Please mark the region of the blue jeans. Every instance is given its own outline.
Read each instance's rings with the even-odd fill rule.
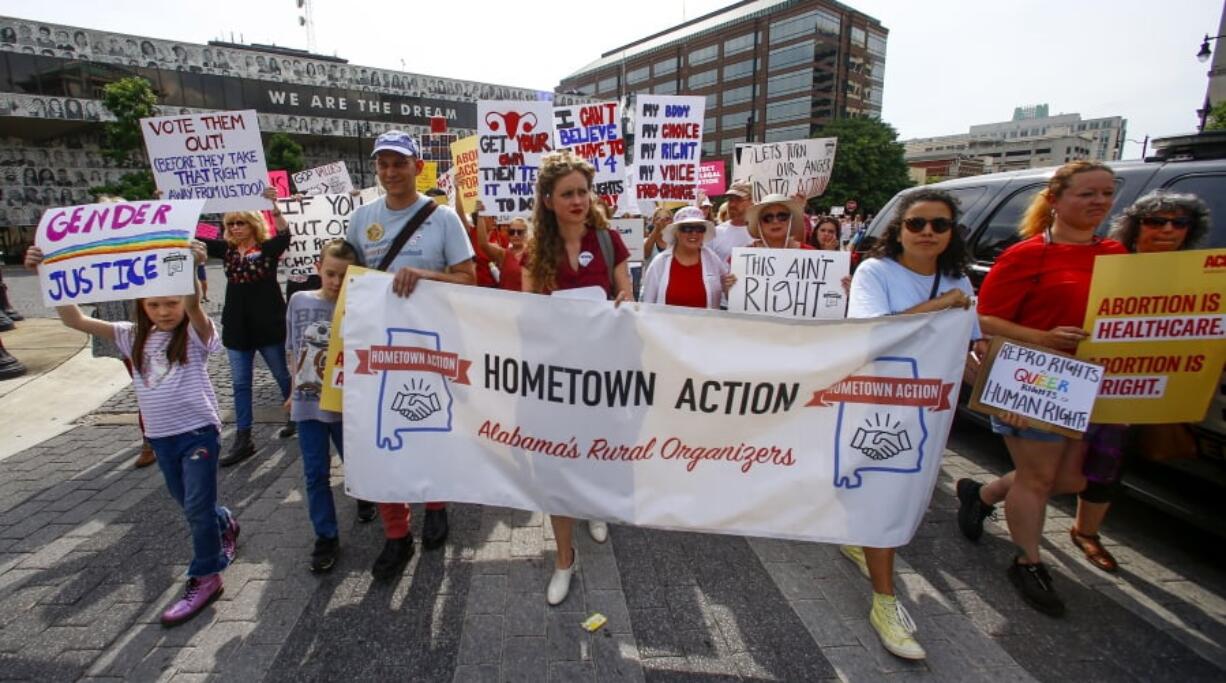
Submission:
[[[154,450],[169,493],[182,506],[192,539],[193,557],[187,571],[188,577],[202,577],[221,572],[229,562],[222,552],[221,537],[232,513],[217,504],[218,455],[220,451],[220,439],[217,427],[209,426],[167,437],[151,438],[150,442]]]
[[[237,429],[248,429],[253,426],[252,392],[254,359],[257,350],[244,350],[226,349],[230,364]],[[289,396],[290,382],[284,345],[275,344],[259,348],[259,352],[279,386],[283,400]]]
[[[297,421],[299,446],[301,450],[309,515],[317,537],[338,538],[338,528],[335,506],[330,483],[330,461],[329,438],[336,447],[339,456],[343,461],[343,431],[341,422],[324,422],[316,420]]]
[[[991,428],[994,433],[1004,436],[1011,436],[1044,442],[1057,442],[1062,441],[1066,438],[1060,434],[1040,430],[1028,427],[1022,429],[1018,429],[1006,424],[995,416],[990,416]]]

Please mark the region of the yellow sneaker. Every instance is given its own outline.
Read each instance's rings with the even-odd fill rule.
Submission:
[[[912,660],[921,660],[926,658],[926,653],[913,636],[917,629],[911,618],[903,606],[895,597],[874,593],[872,608],[870,614],[870,622],[886,650],[901,658]]]
[[[857,566],[862,575],[866,578],[870,578],[870,573],[866,561],[864,552],[862,546],[841,545],[840,550],[843,555]]]

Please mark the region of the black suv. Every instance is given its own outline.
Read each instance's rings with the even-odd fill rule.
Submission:
[[[1097,232],[1105,235],[1115,215],[1143,195],[1157,188],[1193,194],[1204,200],[1211,210],[1212,227],[1198,248],[1226,248],[1226,133],[1206,133],[1154,140],[1154,154],[1143,161],[1109,162],[1117,177],[1117,194],[1111,213]],[[1195,427],[1202,455],[1194,460],[1175,460],[1161,465],[1134,458],[1125,474],[1125,484],[1131,492],[1205,528],[1226,536],[1226,436],[1226,373],[1204,421]],[[1019,239],[1017,231],[1020,220],[1035,193],[1042,189],[1057,167],[1046,167],[948,180],[924,187],[943,189],[958,198],[962,213],[961,225],[972,259],[970,278],[977,289],[1000,253]],[[901,198],[918,187],[900,192],[878,213],[858,245],[852,261],[856,264],[874,245]],[[963,409],[961,415],[987,425],[985,416]]]

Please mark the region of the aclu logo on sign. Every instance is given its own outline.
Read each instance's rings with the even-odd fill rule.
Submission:
[[[915,474],[921,471],[928,439],[928,430],[925,420],[925,406],[898,404],[923,401],[915,396],[919,391],[910,385],[890,382],[891,378],[919,380],[916,359],[900,357],[879,357],[858,372],[859,380],[876,384],[863,392],[877,396],[874,401],[846,401],[839,404],[835,435],[834,484],[836,488],[856,489],[864,485],[863,476],[867,473]],[[907,397],[897,397],[900,392],[908,393]]]
[[[435,370],[423,369],[406,369],[402,367],[383,368],[379,395],[376,442],[377,448],[398,451],[404,447],[403,434],[411,432],[449,432],[452,428],[452,409],[453,399],[446,379]],[[392,348],[428,349],[442,351],[438,333],[427,331],[391,328],[387,330],[387,345]]]

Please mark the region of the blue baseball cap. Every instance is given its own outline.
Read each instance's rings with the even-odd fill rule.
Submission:
[[[390,130],[379,135],[374,144],[371,155],[372,159],[381,151],[389,151],[398,153],[405,156],[420,158],[419,144],[406,132],[399,130]]]

